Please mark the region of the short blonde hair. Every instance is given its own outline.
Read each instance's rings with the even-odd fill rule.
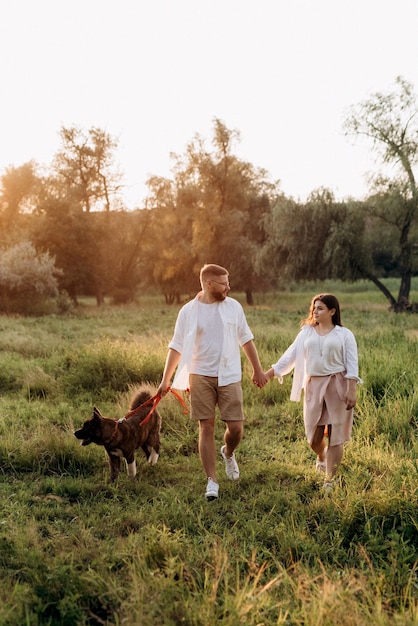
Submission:
[[[200,271],[200,278],[201,284],[205,280],[209,279],[209,276],[229,276],[228,270],[221,266],[216,264],[205,264]]]

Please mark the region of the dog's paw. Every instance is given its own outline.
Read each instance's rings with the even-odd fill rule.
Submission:
[[[119,425],[120,424],[125,421],[126,421],[126,419],[124,416],[123,418],[119,418],[118,421]]]
[[[136,467],[136,462],[135,460],[131,463],[127,463],[126,461],[127,472],[129,477],[131,478],[135,478],[137,470]]]
[[[152,464],[150,465],[155,465],[157,462],[159,458],[159,455],[153,448],[148,459],[148,463]]]

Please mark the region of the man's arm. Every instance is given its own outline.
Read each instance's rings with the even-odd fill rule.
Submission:
[[[243,350],[253,369],[252,382],[261,388],[268,382],[268,380],[265,374],[261,365],[256,347],[252,339],[242,346]]]
[[[171,379],[178,364],[181,356],[179,352],[171,348],[169,348],[166,359],[162,380],[159,387],[158,386],[157,394],[166,395],[170,386]]]

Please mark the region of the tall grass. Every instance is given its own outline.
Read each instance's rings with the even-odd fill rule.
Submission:
[[[246,412],[245,436],[237,454],[241,472],[239,484],[228,482],[219,457],[220,499],[209,504],[204,500],[205,478],[198,459],[196,427],[170,393],[159,405],[163,418],[161,458],[156,466],[149,466],[138,451],[138,477],[132,481],[123,472],[115,486],[109,483],[105,450],[96,446],[82,447],[72,434],[97,405],[106,416],[121,417],[126,413],[135,386],[145,382],[155,387],[160,378],[178,307],[168,308],[151,299],[136,306],[94,308],[86,304],[71,315],[36,318],[0,317],[0,624],[5,626],[38,625],[206,625],[377,626],[412,626],[418,624],[417,546],[418,542],[417,350],[418,316],[396,316],[354,291],[348,307],[342,294],[343,323],[355,332],[359,346],[362,379],[352,441],[347,445],[336,489],[330,496],[323,493],[314,466],[314,458],[304,438],[300,404],[289,402],[290,376],[280,386],[275,380],[259,391],[249,382],[249,366],[243,357],[243,383]],[[313,289],[266,298],[245,310],[266,369],[294,338]],[[218,422],[216,432],[218,447],[222,442],[223,426]]]

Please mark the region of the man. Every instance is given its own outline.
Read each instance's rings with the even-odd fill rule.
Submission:
[[[199,451],[201,462],[207,478],[206,497],[208,501],[215,500],[220,495],[216,475],[215,416],[215,408],[218,404],[221,418],[225,423],[224,444],[221,449],[228,480],[239,480],[239,470],[234,453],[242,438],[244,421],[240,350],[241,346],[253,369],[252,382],[260,388],[267,383],[253,339],[253,335],[247,323],[242,306],[234,299],[227,297],[230,290],[229,275],[227,269],[215,264],[206,264],[200,271],[201,290],[194,299],[183,306],[178,315],[173,338],[170,342],[162,379],[158,392],[163,396],[167,393],[173,373],[177,369],[172,386],[176,389],[190,389],[191,411],[192,418],[199,421]]]

